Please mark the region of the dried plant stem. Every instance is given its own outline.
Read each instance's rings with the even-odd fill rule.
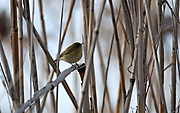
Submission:
[[[135,76],[137,72],[137,64],[138,52],[137,48],[139,47],[136,46],[134,51],[135,55],[134,53],[134,58],[132,62],[132,65],[133,73],[131,74],[130,83],[127,95],[125,102],[124,108],[123,111],[124,113],[128,113],[131,100],[132,93],[135,80]],[[137,45],[139,38],[137,38],[136,41],[135,45]]]
[[[180,23],[179,18],[178,17],[173,10],[167,0],[164,0],[164,3],[165,1],[170,10],[172,14],[175,18],[179,25]]]
[[[109,0],[110,10],[111,8],[111,14],[113,26],[114,34],[116,41],[117,48],[118,58],[119,66],[120,76],[120,80],[122,88],[123,102],[125,102],[126,94],[125,86],[124,73],[123,65],[124,65],[122,62],[121,54],[121,50],[120,43],[117,31],[117,28],[115,20],[114,8],[113,7],[112,0]]]
[[[143,65],[143,54],[144,50],[143,52],[144,47],[143,40],[144,40],[143,37],[143,1],[141,0],[139,0],[139,25],[138,30],[139,28],[138,32],[139,30],[139,35],[138,39],[139,37],[138,46],[138,77],[139,85],[139,89],[137,93],[138,101],[138,112],[140,113],[144,113],[145,111],[145,97],[144,99],[145,95],[144,97],[145,88],[144,90],[145,86],[144,88],[145,84],[145,81],[144,83],[145,77],[143,71],[144,70]]]
[[[83,17],[83,27],[84,33],[83,37],[84,41],[84,47],[83,45],[84,49],[84,53],[85,61],[86,63],[87,57],[87,44],[88,46],[87,41],[87,36],[88,30],[87,25],[88,27],[87,22],[87,15],[85,9],[85,5],[84,0],[81,0],[82,5]]]
[[[173,21],[172,19],[173,25],[173,32],[172,47],[172,66],[171,70],[172,68],[171,73],[171,112],[175,112],[176,108],[176,61],[177,47],[178,49],[177,43],[178,39],[177,41],[178,35],[178,23],[175,18],[176,17],[179,17],[179,0],[176,0],[175,3],[175,9],[174,13],[175,17],[173,17],[172,15]]]
[[[28,37],[29,41],[28,39],[29,43],[29,48],[30,52],[29,50],[30,54],[29,52],[30,58],[31,68],[30,83],[30,89],[31,87],[31,82],[32,82],[33,82],[34,93],[39,90],[37,73],[36,60],[34,45],[33,31],[34,15],[34,10],[35,12],[34,8],[35,4],[34,5],[34,0],[31,2],[33,2],[32,15],[32,23],[30,23],[29,27],[31,27],[27,30],[30,30],[28,34],[29,34]],[[40,104],[40,99],[39,99],[35,102],[36,106],[36,111],[37,113],[41,113]],[[32,77],[32,81],[31,81],[31,80]],[[29,11],[28,13],[30,13]],[[28,22],[27,24],[29,24]]]
[[[154,57],[156,64],[157,69],[158,81],[159,88],[160,92],[160,96],[162,100],[162,104],[164,105],[163,108],[166,113],[167,111],[167,109],[165,99],[164,92],[162,84],[159,83],[161,83],[161,79],[159,78],[160,74],[160,69],[158,60],[157,56],[156,49],[153,37],[154,35],[152,30],[152,26],[150,18],[150,14],[148,4],[147,6],[147,1],[145,0],[143,0],[145,5],[145,9],[147,16],[147,20],[149,33],[152,47]]]
[[[84,102],[85,94],[88,93],[84,90],[88,89],[89,74],[90,72],[91,63],[94,51],[95,45],[97,39],[99,34],[99,30],[102,17],[102,16],[104,9],[106,1],[107,0],[104,0],[102,4],[101,3],[100,11],[98,16],[96,25],[94,30],[93,39],[90,50],[88,56],[89,54],[89,60],[88,58],[85,72],[84,80],[82,88],[82,95],[80,101],[80,105],[78,109],[78,113],[81,113],[82,107]]]
[[[64,29],[61,40],[61,46],[62,46],[66,33],[71,19],[72,15],[73,7],[74,9],[75,0],[72,0],[69,13],[68,17],[65,28]]]
[[[9,94],[9,90],[8,85],[9,84],[7,79],[5,75],[5,73],[1,64],[1,61],[0,64],[0,69],[2,73],[4,80],[3,78],[2,83],[5,89],[7,94]],[[12,104],[11,106],[10,96],[8,96],[8,99],[10,111],[13,111]]]
[[[100,59],[101,64],[100,69],[101,67],[101,71],[102,75],[101,73],[102,77],[102,81],[105,81],[105,76],[104,78],[105,72],[105,65],[103,60],[102,49],[101,51],[99,40],[97,40],[97,47]],[[103,100],[104,102],[102,102],[101,113],[103,113],[104,104],[105,104],[105,98],[107,101],[108,106],[109,110],[109,113],[112,113],[112,108],[111,107],[109,93],[108,89],[107,84],[105,84],[106,92],[106,99],[104,96]],[[111,47],[110,50],[112,49]]]
[[[20,83],[20,104],[22,105],[24,102],[24,81],[23,66],[23,27],[22,12],[22,0],[19,0],[18,5],[18,16],[19,22],[18,20],[19,24],[18,31],[19,45],[19,69]]]
[[[45,23],[43,15],[43,9],[42,0],[38,0],[39,6],[40,17],[41,23],[41,29],[42,35],[42,39],[46,47],[47,48],[48,48],[47,45],[47,38],[46,34]],[[48,61],[45,55],[46,70],[47,74],[47,79],[49,75],[50,74],[50,70]]]
[[[91,89],[92,95],[92,101],[93,109],[91,109],[95,112],[93,113],[97,113],[97,102],[96,89],[95,78],[94,65],[93,60],[92,58],[92,62],[91,67],[92,65],[91,70],[90,79],[91,87],[92,91]],[[94,14],[94,0],[91,0],[90,9],[90,17],[89,26],[89,30],[88,34],[89,32],[88,37],[88,48],[87,52],[89,52],[89,49],[91,44],[92,36],[93,28],[92,24],[93,26]],[[88,111],[86,110],[84,109],[84,111]],[[86,101],[86,102],[90,103],[87,101]]]
[[[133,61],[134,53],[134,47],[135,49],[134,44],[134,37],[132,23],[130,13],[127,2],[126,0],[121,0],[121,3],[123,14],[125,25],[128,38],[128,39],[130,43],[131,55]]]
[[[56,58],[57,60],[57,70],[56,68],[57,74],[57,78],[60,73],[58,70],[59,70],[59,66],[60,54],[62,45],[61,40],[62,27],[63,17],[64,2],[64,0],[62,1],[62,5],[61,16],[60,24],[59,39],[58,50]],[[55,98],[53,99],[54,98],[50,99],[55,101],[53,102],[55,102],[54,105],[56,105],[52,107],[56,109],[54,109],[55,113],[59,112],[58,111],[58,92],[59,86],[57,86],[56,91],[56,100]],[[54,92],[49,93],[51,94],[51,98],[52,97],[55,97],[52,95],[53,93]]]
[[[163,22],[162,7],[162,1],[160,0],[158,0],[158,25],[159,39],[160,37],[159,44],[159,59],[160,69],[161,73],[160,71],[161,74],[159,78],[161,79],[161,83],[159,84],[162,84],[163,87],[164,83],[164,49],[163,45],[164,47],[163,43],[163,39],[161,30],[163,26]],[[160,112],[163,112],[163,107],[161,107],[165,105],[162,105],[161,97],[160,99],[160,107],[159,105],[160,109],[159,107]]]
[[[13,104],[15,108],[15,110],[19,109],[20,108],[20,104],[17,97],[17,92],[16,92],[14,84],[12,78],[11,74],[7,60],[6,56],[5,55],[4,49],[1,41],[1,36],[0,39],[0,54],[2,63],[5,71],[8,83],[7,85],[8,87],[9,93],[13,102]]]
[[[11,0],[11,33],[12,43],[11,41],[12,45],[12,51],[13,61],[14,81],[15,85],[15,89],[17,92],[17,99],[20,103],[20,90],[19,85],[20,87],[19,83],[20,85],[19,80],[19,57],[18,52],[19,54],[18,49],[18,34],[17,19],[17,10],[16,8],[17,0]]]
[[[107,76],[108,74],[110,61],[112,50],[114,40],[114,36],[113,34],[111,42],[110,49],[108,56],[108,58],[106,70],[104,75],[105,75],[104,81],[104,85],[103,98],[102,104],[101,113],[103,113],[105,100],[105,95],[107,92],[107,98],[108,96],[107,100],[108,98],[108,103],[110,111],[110,113],[112,113],[112,112],[109,99],[109,95],[107,85]]]
[[[45,104],[47,99],[46,100],[48,93],[45,93],[43,100],[41,102],[41,108],[42,112],[43,112]],[[53,72],[52,70],[48,79],[48,82],[51,82],[54,74],[54,69]],[[54,105],[54,108],[52,108],[54,111],[53,113],[55,112],[55,107]],[[52,103],[55,104],[55,101]]]

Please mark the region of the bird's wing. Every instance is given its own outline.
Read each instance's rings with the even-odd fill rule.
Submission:
[[[73,49],[72,47],[68,47],[63,53],[61,53],[60,57],[62,57],[62,56],[70,53],[74,50]]]

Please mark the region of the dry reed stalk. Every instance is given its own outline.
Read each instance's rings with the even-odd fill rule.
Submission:
[[[171,7],[167,0],[164,0],[165,4],[166,3],[170,10],[175,19],[178,23],[179,25],[180,23],[179,19]]]
[[[9,92],[10,95],[13,102],[13,103],[15,110],[19,109],[20,108],[20,104],[17,97],[17,92],[16,92],[14,84],[12,78],[11,74],[7,60],[4,50],[1,40],[1,36],[0,38],[0,54],[2,63],[7,77],[8,84],[7,84]]]
[[[43,9],[42,0],[38,0],[39,6],[40,17],[41,25],[41,31],[42,39],[46,47],[47,48],[48,48],[47,45],[47,40],[46,31],[44,18],[43,13]],[[47,77],[47,79],[50,73],[50,70],[48,61],[45,55],[45,59],[46,67],[45,66],[46,70],[47,76],[46,74]]]
[[[172,62],[171,75],[171,112],[175,112],[176,110],[176,58],[177,60],[176,56],[178,47],[177,44],[178,39],[177,41],[178,35],[178,23],[176,19],[174,19],[176,18],[172,16],[173,31],[172,46],[172,60],[171,58]],[[179,0],[176,0],[175,3],[174,16],[179,17]]]
[[[105,95],[107,95],[108,104],[109,110],[110,113],[112,113],[111,105],[110,102],[108,89],[107,84],[107,77],[109,68],[110,60],[112,52],[112,49],[114,40],[114,36],[113,34],[111,41],[110,50],[109,51],[107,65],[105,72],[105,74],[103,70],[104,75],[103,73],[104,77],[103,76],[104,80],[103,78],[104,85],[103,96],[102,106],[101,111],[101,113],[103,113],[105,101]]]
[[[130,43],[131,55],[133,61],[134,55],[134,47],[135,49],[134,45],[135,47],[134,42],[134,36],[133,32],[134,34],[133,30],[131,17],[130,12],[128,6],[128,4],[126,0],[121,0],[121,3],[123,14],[125,25],[128,38],[128,39]]]
[[[138,12],[139,16],[138,34],[139,34],[138,39],[139,37],[138,44],[138,60],[137,58],[138,62],[137,60],[138,64],[138,76],[139,86],[139,90],[137,91],[138,105],[138,112],[140,113],[144,113],[145,111],[145,97],[144,99],[145,95],[144,97],[145,87],[145,76],[143,72],[144,69],[143,64],[143,54],[144,50],[143,50],[144,48],[143,39],[144,41],[143,36],[143,19],[144,21],[143,16],[143,1],[141,0],[137,1],[139,2],[139,8]]]
[[[91,67],[92,65],[90,72],[91,70],[90,77],[91,90],[92,96],[92,103],[93,109],[91,110],[95,112],[96,113],[97,113],[97,100],[96,91],[95,76],[93,59],[92,58],[92,62]],[[88,39],[88,46],[87,44],[88,49],[87,52],[89,52],[90,44],[91,46],[92,36],[93,28],[93,24],[94,20],[93,22],[94,18],[94,0],[92,0],[90,6],[90,11],[89,24]],[[87,102],[89,103],[87,99],[86,103]],[[86,111],[88,110],[83,110]]]
[[[120,82],[122,87],[120,88],[122,89],[123,103],[125,102],[126,94],[125,84],[124,75],[124,66],[123,65],[125,64],[122,63],[121,52],[121,48],[119,39],[118,35],[117,28],[115,20],[114,8],[113,5],[112,0],[109,0],[110,10],[111,8],[111,14],[113,26],[114,34],[116,41],[117,48],[118,60],[119,65],[120,77]]]
[[[90,50],[89,49],[89,53],[88,56],[89,54],[89,59],[87,60],[85,73],[83,83],[82,89],[81,93],[82,93],[80,101],[80,105],[78,109],[78,113],[79,113],[83,112],[81,111],[84,103],[84,99],[86,94],[87,94],[86,90],[88,89],[89,77],[91,64],[93,56],[95,45],[97,39],[99,34],[99,30],[101,22],[102,16],[104,9],[106,1],[107,0],[104,0],[102,4],[101,5],[99,12],[99,13],[96,24],[93,35],[93,38]]]
[[[29,27],[27,32],[29,32],[28,35],[29,49],[30,61],[31,67],[30,82],[30,98],[32,97],[31,95],[32,93],[31,82],[33,83],[34,93],[39,90],[37,73],[36,60],[34,45],[33,31],[33,27],[32,27],[34,23],[34,12],[35,12],[34,8],[35,4],[34,5],[34,0],[31,2],[33,2],[32,5],[33,3],[32,10],[32,16],[31,20],[32,18],[32,23],[26,23],[31,25],[26,25]],[[37,113],[41,113],[40,104],[40,99],[38,99],[35,103],[36,107],[36,111]],[[29,13],[30,15],[30,12],[26,12]]]
[[[162,9],[162,5],[163,5],[161,0],[158,0],[158,29],[160,41],[159,39],[159,57],[160,71],[161,74],[159,78],[160,78],[161,83],[159,83],[163,85],[161,86],[164,86],[164,49],[162,32],[160,32],[163,26],[163,18]],[[159,109],[160,111],[158,112],[163,112],[163,107],[161,107],[165,105],[162,105],[162,102],[160,97],[160,104]]]
[[[19,57],[18,52],[19,54],[18,49],[18,34],[17,19],[17,10],[16,8],[17,0],[11,0],[11,33],[12,43],[11,41],[12,45],[12,53],[13,59],[12,57],[13,61],[13,70],[14,74],[13,72],[14,77],[15,89],[17,93],[17,99],[20,103],[20,90],[19,85],[20,87],[19,76]]]
[[[83,17],[83,27],[84,31],[83,35],[84,33],[83,37],[84,41],[83,40],[84,45],[83,48],[84,46],[84,51],[85,63],[87,59],[87,44],[88,46],[87,41],[87,36],[88,32],[86,31],[88,31],[88,27],[86,26],[88,26],[87,21],[87,16],[86,12],[88,11],[85,11],[85,5],[84,0],[81,0],[82,5]]]
[[[7,94],[9,94],[9,90],[8,85],[9,84],[7,79],[5,75],[5,73],[2,66],[1,61],[0,63],[0,67],[4,80],[3,78],[2,83],[5,89]],[[9,107],[11,112],[12,113],[13,113],[13,109],[11,105],[10,97],[8,96]]]
[[[134,53],[134,58],[132,62],[132,68],[133,70],[131,74],[130,81],[129,80],[130,83],[127,95],[125,102],[123,111],[124,113],[128,113],[131,100],[132,93],[135,80],[135,74],[137,77],[137,64],[138,52],[137,48],[139,47],[136,46],[134,51],[135,55]],[[139,38],[135,40],[135,45],[137,45]],[[137,80],[136,78],[136,82],[137,84]]]
[[[72,15],[73,7],[74,9],[75,0],[72,0],[70,6],[70,8],[67,21],[62,35],[61,40],[61,46],[62,46],[66,33],[71,19]]]
[[[154,37],[153,31],[152,30],[152,26],[150,16],[149,8],[147,4],[147,1],[145,0],[143,0],[145,6],[145,10],[147,17],[148,28],[151,42],[152,46],[153,53],[157,69],[158,81],[159,88],[160,92],[160,96],[162,100],[162,104],[164,105],[163,108],[166,113],[167,111],[167,109],[165,99],[163,87],[161,83],[161,79],[159,78],[160,76],[160,69],[159,62],[157,56],[156,49],[153,37]]]
[[[43,100],[41,102],[41,108],[42,112],[43,112],[45,104],[47,99],[46,100],[48,93],[45,93]],[[54,74],[54,69],[53,72],[52,70],[48,79],[48,82],[51,82]],[[55,112],[55,106],[54,104],[54,108],[52,108],[54,112],[53,113]],[[55,101],[52,103],[55,104]]]
[[[24,102],[24,76],[23,72],[24,74],[23,67],[23,27],[22,12],[22,0],[19,0],[18,5],[18,20],[19,24],[18,31],[19,45],[19,74],[20,78],[19,76],[20,82],[20,104],[22,105]]]
[[[50,104],[51,109],[51,113],[55,113],[55,98],[53,90],[52,91],[51,89],[50,94],[51,104],[50,102],[51,106]],[[47,92],[46,94],[48,94]]]
[[[59,38],[59,42],[57,56],[56,55],[57,63],[57,78],[60,73],[58,70],[59,70],[59,67],[60,53],[63,42],[61,45],[61,37],[62,29],[63,15],[64,4],[64,0],[62,2],[62,9],[61,14],[60,27]],[[57,85],[56,92],[56,100],[55,98],[50,100],[54,100],[55,103],[53,104],[56,105],[51,107],[55,108],[54,111],[56,113],[58,112],[58,91],[59,87]],[[54,93],[52,91],[51,95],[53,96],[50,97],[54,97],[52,94]]]
[[[82,2],[83,11],[84,23],[84,46],[85,44],[84,49],[85,56],[84,54],[85,58],[85,62],[87,62],[89,47],[89,43],[90,41],[88,40],[92,39],[92,32],[89,32],[88,34],[88,30],[92,31],[90,30],[93,28],[91,28],[92,26],[89,27],[89,25],[92,25],[92,20],[90,23],[89,18],[89,11],[90,1],[88,0],[84,0],[80,1]],[[89,105],[90,107],[89,102],[89,92],[88,94],[89,90],[87,88],[86,91],[87,92],[85,96],[84,107],[83,105],[83,110],[86,111],[90,112]],[[94,109],[93,106],[90,108]],[[92,17],[92,14],[91,15]]]
[[[104,98],[104,93],[103,95],[103,99],[101,109],[101,113],[103,113],[104,106],[105,102],[105,98],[106,100],[108,105],[109,113],[112,113],[112,108],[111,107],[109,93],[108,89],[107,84],[104,84],[106,96]],[[105,65],[103,60],[103,56],[101,50],[99,42],[99,40],[97,40],[97,47],[100,59],[101,64],[100,69],[101,67],[101,71],[102,75],[101,73],[102,77],[102,80],[105,81],[105,76],[103,75],[107,75],[105,73]],[[113,39],[115,38],[112,38],[111,45],[113,45]],[[112,51],[112,47],[110,45],[110,51]],[[107,64],[107,68],[109,66],[108,62]],[[109,56],[108,59],[109,61]],[[110,52],[109,54],[111,54]]]

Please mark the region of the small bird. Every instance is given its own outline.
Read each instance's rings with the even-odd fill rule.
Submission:
[[[72,64],[73,63],[75,63],[81,59],[82,55],[82,45],[83,43],[76,42],[74,43],[67,48],[66,49],[65,51],[61,53],[60,58],[60,60],[62,60]]]

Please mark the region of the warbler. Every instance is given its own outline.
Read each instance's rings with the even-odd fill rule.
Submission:
[[[82,45],[83,43],[76,42],[74,43],[67,48],[66,49],[66,50],[62,52],[60,56],[60,60],[62,60],[72,64],[73,63],[75,63],[81,59],[82,55]]]

